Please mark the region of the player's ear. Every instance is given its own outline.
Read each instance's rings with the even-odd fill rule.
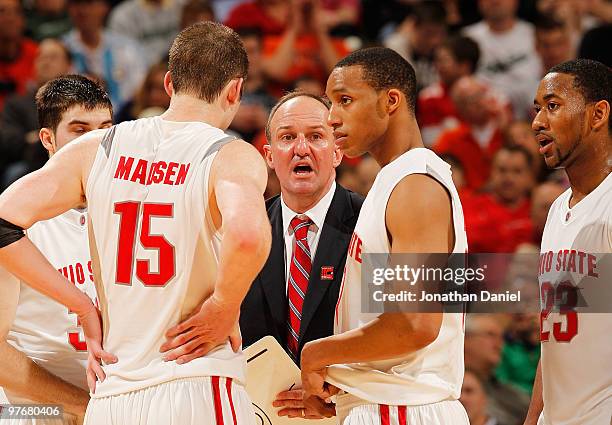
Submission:
[[[608,122],[610,118],[610,105],[606,100],[601,100],[594,104],[593,111],[591,117],[591,122],[592,128],[596,131],[605,126],[605,131],[608,131]]]
[[[169,71],[165,73],[164,80],[164,88],[169,97],[173,97],[172,96],[174,92],[172,81],[172,77]]]
[[[400,91],[396,89],[391,89],[387,91],[387,110],[390,116],[392,114],[399,108],[401,101],[402,96]]]
[[[271,144],[267,143],[263,145],[264,155],[267,165],[272,169],[274,169],[274,165],[272,155],[271,148]]]
[[[228,85],[227,99],[230,104],[235,104],[240,102],[242,93],[242,89],[244,80],[243,78],[237,78],[239,79],[234,79],[229,82]]]
[[[56,149],[55,148],[55,143],[53,131],[51,129],[43,127],[39,132],[39,137],[41,142],[43,146],[48,152],[50,156],[55,153]]]

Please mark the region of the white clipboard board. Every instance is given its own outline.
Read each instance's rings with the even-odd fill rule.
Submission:
[[[256,425],[337,425],[336,417],[315,420],[281,417],[277,416],[277,412],[280,408],[273,407],[272,403],[277,393],[301,385],[301,374],[299,369],[273,336],[266,336],[244,350],[247,360],[247,381],[246,390],[251,399],[256,416]]]

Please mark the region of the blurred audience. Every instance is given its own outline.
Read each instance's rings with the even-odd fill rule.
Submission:
[[[599,61],[612,68],[612,50],[609,45],[610,41],[612,38],[612,24],[608,23],[608,24],[593,28],[585,33],[582,39],[579,47],[578,56],[581,58],[585,58]]]
[[[349,52],[347,45],[340,39],[336,39],[331,37],[321,17],[323,10],[318,0],[297,0],[291,3],[291,7],[286,17],[286,30],[280,35],[269,35],[264,37],[264,72],[267,76],[280,84],[277,88],[275,95],[280,96],[285,89],[298,79],[306,76],[317,80],[325,84],[327,77],[337,62]]]
[[[22,176],[41,167],[48,158],[47,152],[39,142],[38,132],[39,128],[35,98],[38,88],[50,80],[69,73],[71,66],[71,58],[67,49],[58,39],[45,39],[40,43],[35,61],[35,77],[36,83],[31,86],[25,94],[12,96],[7,99],[4,109],[0,115],[0,168],[0,185],[0,191]]]
[[[265,142],[265,137],[263,130],[266,124],[270,110],[277,101],[268,91],[266,78],[264,74],[262,54],[263,45],[262,34],[257,28],[245,28],[237,30],[242,40],[249,59],[249,66],[248,75],[243,86],[243,94],[240,107],[231,125],[231,129],[239,133],[245,141],[252,142],[259,134],[259,139],[257,145],[262,153]]]
[[[533,228],[532,244],[539,250],[545,223],[548,215],[548,212],[552,204],[566,189],[566,187],[559,183],[554,181],[548,181],[536,186],[532,192],[532,198],[530,214]]]
[[[543,157],[539,152],[540,147],[536,139],[530,123],[526,121],[512,121],[506,128],[504,134],[504,140],[506,145],[519,145],[525,148],[530,153],[532,160],[533,175],[537,182],[544,181],[549,171],[546,166]]]
[[[483,17],[482,21],[464,28],[464,33],[478,43],[481,50],[481,58],[479,70],[479,74],[492,84],[494,88],[505,94],[512,103],[514,116],[518,119],[525,119],[532,110],[533,100],[533,92],[532,81],[540,77],[540,67],[535,48],[533,24],[517,19],[518,0],[478,0],[479,9]]]
[[[473,77],[469,76],[460,78],[454,85],[451,91],[451,97],[462,122],[459,126],[453,129],[444,131],[433,146],[433,150],[440,154],[450,154],[457,158],[464,167],[467,187],[472,190],[478,190],[485,184],[489,176],[491,159],[495,153],[503,144],[503,130],[509,120],[508,109],[503,99],[489,88],[487,84]]]
[[[264,36],[271,35],[282,35],[291,24],[291,15],[295,13],[295,9],[317,9],[317,24],[324,28],[326,32],[331,32],[337,35],[355,34],[360,16],[360,0],[256,0],[243,2],[235,7],[230,13],[225,24],[232,28],[255,27],[259,29]]]
[[[125,0],[114,8],[109,19],[109,28],[114,32],[138,41],[146,61],[145,66],[154,64],[164,59],[173,40],[179,30],[183,0]]]
[[[527,393],[531,394],[537,368],[540,357],[540,333],[539,314],[531,312],[529,313],[518,313],[510,315],[506,329],[501,361],[496,370],[496,376],[502,382],[511,384]],[[535,258],[534,271],[537,267],[538,252],[528,254],[519,254]],[[536,273],[532,272],[533,280],[528,283],[533,287],[537,287],[537,280]]]
[[[417,118],[424,144],[429,147],[435,142],[444,130],[455,128],[459,123],[455,106],[451,98],[450,93],[455,82],[462,77],[471,75],[475,72],[480,55],[478,45],[472,40],[466,37],[456,36],[446,40],[435,52],[435,64],[439,77],[439,81],[425,88],[419,93],[417,103]]]
[[[167,69],[167,62],[161,62],[150,67],[143,83],[135,95],[134,98],[127,102],[117,114],[115,120],[117,123],[140,118],[160,115],[169,107],[170,99],[165,90],[163,82]]]
[[[36,41],[40,41],[47,38],[59,38],[71,30],[72,24],[67,11],[67,0],[35,0],[32,8],[26,11],[26,26],[28,36]]]
[[[75,68],[78,73],[98,78],[103,81],[111,99],[115,111],[119,111],[127,101],[132,98],[144,79],[147,69],[147,65],[141,54],[142,47],[134,40],[104,28],[104,22],[109,9],[108,0],[69,0],[69,11],[71,19],[75,28],[67,34],[64,40],[72,54]]]
[[[520,146],[504,146],[493,157],[490,184],[490,192],[478,194],[463,202],[466,229],[470,252],[491,253],[495,252],[512,253],[522,243],[531,242],[533,229],[530,217],[530,192],[534,184],[530,154],[526,149]]]
[[[22,9],[19,0],[0,0],[0,112],[8,95],[15,94],[25,94],[28,84],[34,77],[34,65],[37,49],[36,43],[24,36],[25,23]]]
[[[438,75],[434,63],[434,54],[436,50],[443,42],[446,36],[446,12],[442,3],[434,0],[425,0],[414,4],[412,13],[406,17],[393,34],[384,41],[384,45],[396,51],[412,64],[415,70],[417,81],[417,89],[419,90],[437,81]]]
[[[359,189],[360,190],[356,191],[364,196],[366,196],[373,184],[379,171],[380,171],[380,166],[372,156],[368,155],[362,157],[360,162],[355,166],[357,181],[359,185]]]
[[[470,425],[503,425],[490,415],[487,411],[488,400],[485,392],[483,383],[478,376],[478,375],[469,369],[465,369],[463,383],[461,392],[460,401],[463,405],[468,415]]]
[[[527,394],[513,386],[498,380],[495,375],[495,369],[500,364],[502,349],[504,341],[503,336],[504,328],[498,315],[483,313],[479,314],[470,314],[466,317],[465,328],[465,367],[473,372],[482,383],[488,400],[486,413],[497,420],[499,425],[521,425],[526,414],[530,400]]]
[[[572,43],[570,30],[561,22],[549,17],[544,17],[536,22],[535,29],[535,48],[541,62],[541,68],[537,80],[544,76],[550,68],[560,63],[573,59],[575,56],[575,48]],[[534,93],[537,88],[537,84],[534,88]]]
[[[183,29],[198,22],[215,21],[215,17],[214,10],[208,0],[189,0],[183,7],[181,11],[180,29]]]

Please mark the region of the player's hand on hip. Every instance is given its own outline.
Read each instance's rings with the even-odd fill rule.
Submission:
[[[273,406],[282,408],[277,413],[278,416],[285,416],[291,418],[321,419],[327,417],[335,416],[335,406],[330,403],[326,403],[322,400],[313,396],[306,401],[304,399],[304,389],[294,389],[279,393],[273,402]]]
[[[233,349],[236,353],[241,347],[241,339],[238,322],[240,310],[240,306],[231,306],[217,301],[214,294],[204,302],[199,310],[189,318],[166,332],[166,341],[160,348],[160,352],[165,353],[164,361],[175,361],[180,365],[205,355],[213,349],[229,341]]]
[[[92,304],[92,308],[85,313],[78,316],[79,321],[84,332],[88,351],[88,361],[86,373],[88,386],[91,392],[95,394],[96,381],[104,382],[106,376],[101,366],[101,362],[108,364],[112,364],[118,361],[117,357],[112,354],[105,351],[102,347],[102,323],[100,311]]]

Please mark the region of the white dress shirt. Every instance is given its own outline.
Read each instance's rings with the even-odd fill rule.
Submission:
[[[285,245],[285,274],[286,292],[289,275],[289,270],[288,263],[292,257],[294,240],[293,231],[290,226],[291,220],[297,215],[303,218],[306,216],[314,223],[309,226],[307,237],[308,245],[310,249],[311,257],[314,261],[315,255],[323,224],[334,195],[336,187],[335,180],[329,190],[319,201],[314,207],[302,214],[299,214],[290,209],[285,203],[281,193],[281,205],[282,213],[283,233]]]

